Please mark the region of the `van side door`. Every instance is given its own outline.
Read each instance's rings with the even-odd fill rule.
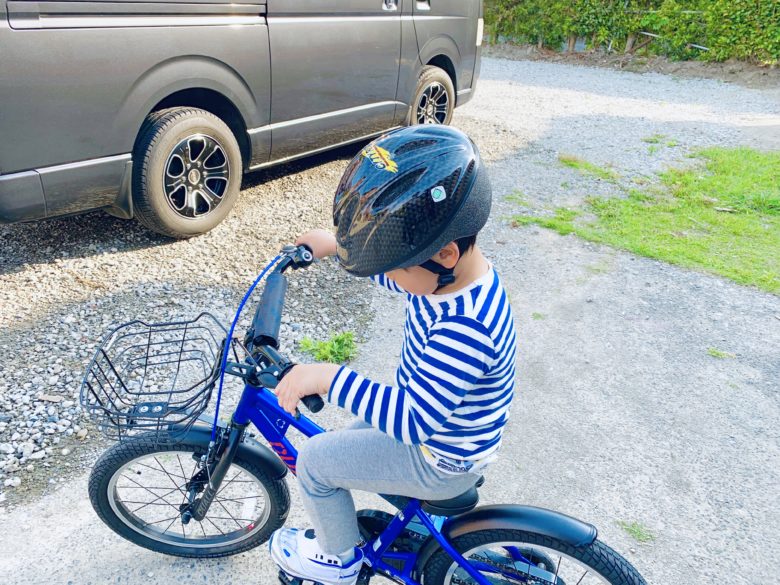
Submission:
[[[380,132],[393,126],[400,57],[401,17],[401,0],[268,0],[267,20],[269,29],[272,77],[271,117],[272,159],[279,160]]]

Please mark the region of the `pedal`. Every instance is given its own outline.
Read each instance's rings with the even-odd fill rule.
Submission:
[[[292,576],[280,569],[278,575],[280,583],[284,585],[322,585],[321,583],[308,579],[301,579],[301,578]],[[361,583],[359,580],[358,583],[360,585]]]
[[[322,585],[318,582],[292,576],[280,569],[278,574],[279,580],[282,585]],[[358,577],[357,585],[369,585],[370,580],[373,575],[373,572],[370,567],[364,566],[361,571]]]
[[[279,580],[283,585],[304,585],[304,581],[299,578],[289,575],[280,569],[278,574]]]

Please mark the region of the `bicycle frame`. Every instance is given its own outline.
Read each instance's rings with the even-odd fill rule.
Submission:
[[[491,585],[478,571],[497,572],[495,567],[485,564],[469,562],[451,545],[442,532],[442,528],[446,525],[446,518],[430,515],[423,511],[419,500],[411,499],[405,507],[398,512],[382,534],[365,544],[362,548],[368,565],[406,585],[420,585],[411,575],[417,561],[418,553],[389,551],[388,549],[415,517],[424,525],[443,550],[480,585]],[[288,429],[292,426],[308,438],[326,431],[304,416],[294,417],[279,407],[276,396],[268,389],[247,384],[232,418],[233,423],[242,427],[252,422],[292,473],[296,475],[297,450],[285,436]],[[401,572],[384,560],[403,561],[403,568]],[[519,560],[525,561],[518,551],[510,551]]]

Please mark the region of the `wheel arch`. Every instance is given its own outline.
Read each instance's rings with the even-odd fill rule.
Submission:
[[[421,47],[419,52],[420,62],[424,65],[433,65],[443,69],[447,72],[451,79],[456,92],[458,91],[458,77],[457,72],[461,64],[461,55],[456,42],[450,35],[443,34],[432,37]]]
[[[234,103],[223,94],[215,90],[202,87],[194,88],[195,87],[178,91],[168,96],[156,104],[146,115],[165,109],[177,107],[194,107],[210,112],[222,120],[230,129],[238,142],[242,157],[242,162],[244,169],[248,168],[248,164],[251,158],[251,144],[247,131],[247,126],[241,113]],[[141,135],[140,129],[136,140],[136,144]]]
[[[491,505],[479,507],[466,513],[448,518],[441,531],[449,541],[467,533],[488,529],[505,529],[526,531],[554,538],[575,547],[587,546],[593,543],[598,535],[596,527],[564,514],[539,507],[517,505]],[[438,542],[431,536],[420,551],[415,568],[419,575],[433,555],[441,548]]]
[[[446,54],[439,54],[434,57],[425,64],[437,67],[444,70],[449,76],[457,96],[457,74],[452,60]]]
[[[129,138],[129,147],[134,146],[141,132],[144,121],[150,113],[163,108],[186,106],[197,107],[208,111],[221,118],[230,128],[238,140],[245,166],[251,158],[251,146],[246,129],[267,124],[267,114],[258,110],[257,105],[260,101],[239,73],[222,61],[202,56],[183,56],[170,59],[157,64],[138,78],[124,99],[115,119],[114,130]]]

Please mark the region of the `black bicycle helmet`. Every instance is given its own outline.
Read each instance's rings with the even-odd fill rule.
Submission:
[[[489,181],[476,145],[462,132],[447,125],[421,125],[401,129],[384,135],[367,145],[349,164],[335,194],[333,214],[337,233],[337,255],[342,267],[356,276],[369,276],[396,269],[419,265],[439,274],[439,288],[453,281],[452,271],[429,260],[446,244],[460,238],[477,234],[487,221],[491,206],[491,191]]]

